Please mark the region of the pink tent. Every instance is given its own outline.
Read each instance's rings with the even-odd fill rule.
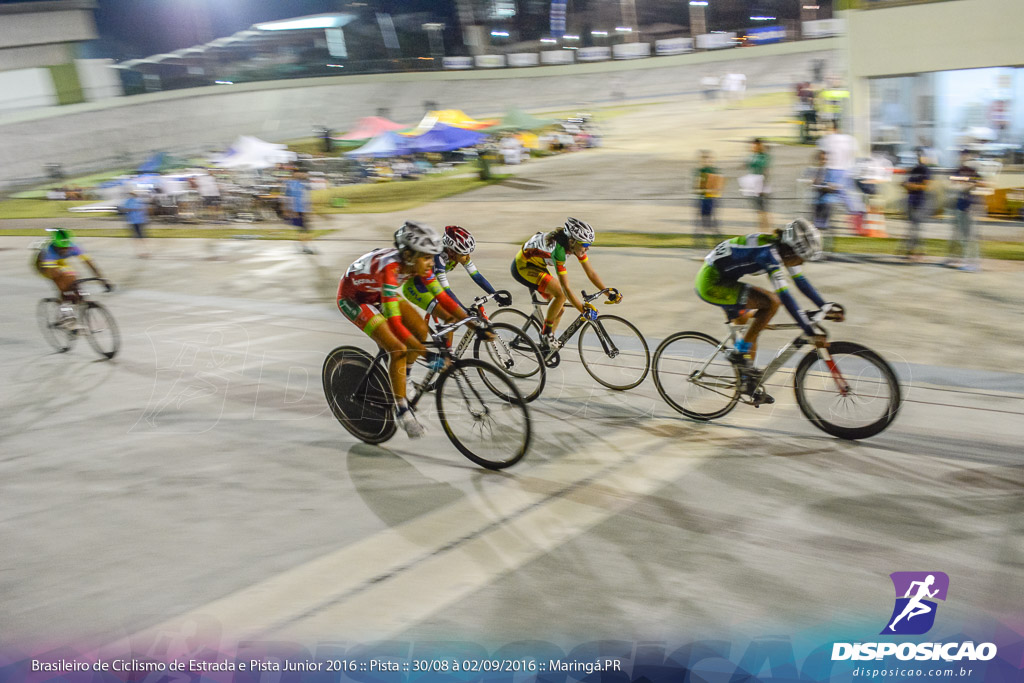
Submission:
[[[383,132],[400,130],[407,127],[402,125],[381,117],[372,116],[362,118],[353,129],[344,135],[333,137],[334,140],[360,140],[375,137]]]

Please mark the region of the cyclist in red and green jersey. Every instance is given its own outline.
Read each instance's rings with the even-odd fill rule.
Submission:
[[[433,259],[442,249],[441,239],[434,229],[424,224],[408,221],[395,234],[395,247],[375,250],[361,257],[349,267],[339,283],[337,302],[339,311],[389,353],[389,375],[398,410],[398,422],[411,438],[420,437],[425,431],[406,401],[406,365],[427,353],[423,343],[429,333],[426,323],[409,302],[401,298],[401,287],[408,279],[419,277],[430,293],[454,321],[467,317],[461,307],[441,287],[433,273]]]

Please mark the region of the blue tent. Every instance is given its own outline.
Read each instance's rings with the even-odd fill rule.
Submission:
[[[424,134],[408,139],[408,146],[409,152],[444,152],[473,146],[485,139],[488,135],[479,132],[447,125],[438,123]]]
[[[385,131],[371,139],[368,143],[357,149],[345,152],[345,156],[356,157],[391,157],[400,156],[411,153],[409,147],[411,139],[390,131]]]

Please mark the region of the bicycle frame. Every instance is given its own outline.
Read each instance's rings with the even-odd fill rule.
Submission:
[[[809,343],[802,333],[780,350],[769,364],[762,370],[758,381],[751,393],[762,387],[772,375],[780,369],[799,349]],[[694,379],[698,379],[717,356],[729,345],[734,345],[736,339],[744,336],[749,324],[736,324],[726,322],[730,329],[729,335],[718,345],[715,352],[698,371],[690,375]],[[847,395],[851,390],[826,348],[816,348],[817,352],[822,361],[826,364],[842,395]],[[811,325],[825,334],[824,328],[820,324],[831,307],[826,306],[810,319]],[[766,330],[782,330],[801,329],[797,323],[780,323],[766,326]]]
[[[423,343],[428,349],[435,348],[439,350],[441,355],[447,359],[454,359],[451,350],[447,345],[445,338],[448,333],[473,321],[471,317],[429,330],[431,340]],[[381,347],[377,354],[347,398],[351,400],[365,389],[367,383],[376,366],[380,365],[388,377],[388,352]],[[434,377],[443,370],[429,367],[428,373],[420,383],[414,383],[416,390],[413,397],[407,399],[410,408],[414,408],[422,396],[428,392]],[[459,347],[461,351],[469,343],[470,335],[466,335]]]
[[[577,317],[556,340],[554,344],[545,356],[545,360],[549,359],[568,343],[578,330],[582,328],[589,320],[580,312]],[[601,325],[594,325],[595,330],[605,352],[611,359],[618,355],[619,350],[608,336]],[[538,299],[535,292],[531,292],[531,301],[533,308],[532,317],[542,325],[544,320],[543,307],[547,302]],[[585,291],[581,291],[585,303],[591,302],[604,294],[609,290],[605,289],[588,296]],[[571,308],[571,304],[565,302],[564,307]]]

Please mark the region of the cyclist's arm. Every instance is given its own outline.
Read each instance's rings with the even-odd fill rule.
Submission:
[[[781,301],[792,316],[800,326],[804,333],[810,336],[814,336],[815,332],[811,326],[810,322],[789,291],[788,282],[782,270],[781,266],[775,265],[768,269],[768,274],[776,293]]]
[[[451,289],[444,263],[441,261],[440,256],[435,256],[433,271],[434,276],[441,287],[458,305],[464,311],[464,307]],[[424,289],[429,291],[429,287],[424,278],[417,277],[417,281]]]
[[[421,279],[428,292],[434,296],[437,300],[439,305],[447,312],[452,315],[458,320],[463,319],[466,315],[462,306],[448,289],[443,288],[432,271],[427,277]]]
[[[819,308],[823,307],[826,303],[809,281],[804,275],[800,266],[793,266],[788,269],[798,289]]]
[[[582,267],[592,284],[600,290],[604,290],[606,288],[599,276],[589,263],[588,257],[585,253],[584,256],[579,259]]]
[[[494,294],[496,290],[493,287],[483,275],[479,271],[470,259],[464,266],[465,269],[476,284],[488,294]]]
[[[419,342],[403,323],[399,304],[401,297],[401,289],[397,281],[396,272],[399,264],[391,264],[384,269],[381,293],[382,312],[390,328],[402,343],[415,348],[421,348]]]
[[[583,304],[576,296],[573,291],[569,282],[568,276],[564,261],[557,261],[556,259],[555,264],[556,270],[561,287],[571,305],[578,311],[583,312]]]

